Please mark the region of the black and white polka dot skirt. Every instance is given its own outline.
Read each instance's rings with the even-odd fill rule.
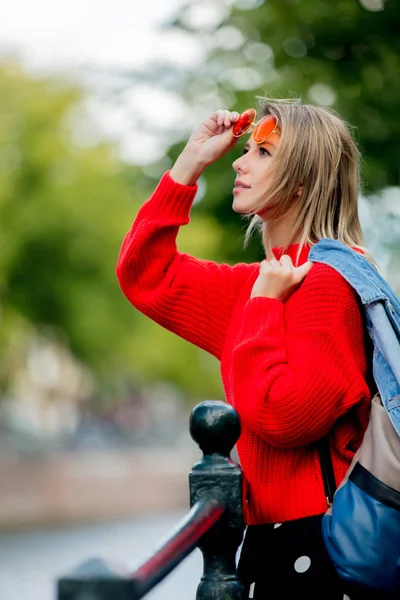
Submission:
[[[387,596],[362,590],[348,589],[335,570],[324,547],[321,530],[321,520],[323,515],[320,515],[283,523],[249,526],[246,531],[238,567],[239,575],[247,591],[247,597],[257,600],[287,599],[291,598],[309,600],[387,600]]]

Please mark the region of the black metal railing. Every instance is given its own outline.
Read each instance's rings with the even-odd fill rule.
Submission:
[[[236,567],[236,554],[242,540],[243,533],[241,469],[229,456],[240,435],[240,423],[236,411],[227,404],[217,401],[206,401],[196,406],[190,415],[190,433],[204,454],[202,460],[194,465],[189,476],[191,510],[154,554],[132,573],[122,571],[100,559],[91,559],[78,566],[74,571],[58,580],[58,600],[138,600],[151,590],[192,552],[197,547],[202,551],[204,562],[204,570],[197,589],[196,600],[244,600],[244,590],[237,576]]]

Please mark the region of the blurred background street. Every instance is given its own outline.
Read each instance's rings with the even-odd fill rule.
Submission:
[[[66,574],[71,569],[88,558],[100,557],[133,568],[138,565],[138,557],[147,558],[157,547],[158,541],[173,530],[185,512],[176,510],[157,517],[142,517],[116,523],[92,526],[88,525],[66,529],[51,529],[39,532],[0,534],[0,580],[1,598],[8,598],[38,600],[55,600],[55,580],[61,574]],[[202,571],[202,557],[200,551],[196,549],[185,561],[145,597],[151,600],[170,600],[195,598],[196,591]]]
[[[98,551],[128,564],[138,560],[189,508],[188,472],[201,455],[187,431],[190,411],[199,401],[224,398],[217,360],[153,324],[129,305],[119,289],[114,270],[122,240],[139,208],[178,155],[193,128],[218,107],[241,111],[256,104],[256,97],[298,98],[337,110],[354,128],[363,158],[360,214],[367,248],[372,252],[384,277],[400,293],[400,119],[400,6],[397,0],[152,0],[72,0],[65,2],[15,0],[0,7],[0,589],[0,600],[50,600],[53,578]],[[230,165],[242,150],[240,145],[207,170],[199,183],[190,226],[179,232],[179,249],[199,257],[229,263],[263,259],[257,237],[243,250],[244,222],[231,210],[234,173]],[[192,556],[151,598],[193,598],[201,573],[199,555]]]

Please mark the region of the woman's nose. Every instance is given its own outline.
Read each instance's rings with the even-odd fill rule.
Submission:
[[[232,166],[235,172],[237,173],[245,171],[246,167],[245,166],[245,161],[243,160],[245,157],[245,155],[243,155],[236,159],[232,164]]]

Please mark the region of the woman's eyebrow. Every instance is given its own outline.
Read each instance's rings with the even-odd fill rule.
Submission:
[[[277,146],[271,142],[267,140],[268,141],[262,142],[264,143],[257,144],[257,146],[261,146],[268,145],[272,146],[276,151],[277,147]],[[244,149],[248,150],[250,147],[250,143],[247,142],[244,147]]]
[[[273,147],[276,151],[277,148],[275,144],[267,140],[268,141],[263,142],[265,143],[260,144],[261,146],[265,145],[269,145]]]

